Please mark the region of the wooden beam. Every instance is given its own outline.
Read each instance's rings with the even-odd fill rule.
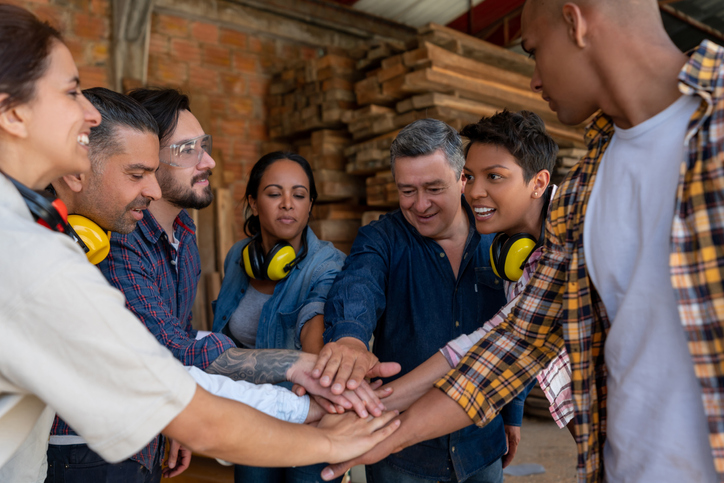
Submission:
[[[668,5],[669,2],[663,3],[659,1],[659,7],[661,11],[665,12],[683,22],[695,28],[720,41],[724,42],[724,33],[723,33],[696,19]]]

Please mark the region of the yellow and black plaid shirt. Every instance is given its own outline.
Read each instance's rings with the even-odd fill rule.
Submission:
[[[601,299],[594,289],[585,264],[583,230],[584,217],[600,161],[615,131],[610,118],[600,114],[587,129],[588,153],[569,174],[559,190],[546,223],[546,245],[536,271],[513,312],[474,347],[454,370],[436,385],[458,402],[478,425],[484,425],[537,375],[564,345],[571,357],[579,481],[595,482],[603,480],[602,452],[606,433],[606,370],[603,347],[610,324]],[[701,96],[701,104],[691,119],[686,141],[688,156],[681,165],[670,243],[670,271],[672,285],[676,293],[680,318],[686,333],[696,375],[701,385],[704,408],[708,419],[712,454],[720,481],[724,481],[724,49],[705,40],[691,56],[679,75],[679,88],[683,95]]]

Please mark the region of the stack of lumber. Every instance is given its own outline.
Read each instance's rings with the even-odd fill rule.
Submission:
[[[366,182],[367,202],[368,205],[377,207],[378,206],[396,207],[399,203],[399,197],[397,187],[394,181],[391,171],[378,172],[375,176],[367,178]]]
[[[546,123],[548,131],[561,147],[571,148],[583,146],[583,126],[572,127],[561,124],[540,95],[532,92],[529,87],[534,65],[532,61],[520,55],[449,28],[434,24],[420,28],[416,41],[411,43],[405,51],[396,53],[380,61],[379,66],[365,72],[366,78],[356,83],[354,88],[360,108],[347,113],[342,117],[355,143],[345,151],[348,161],[347,172],[364,175],[389,168],[389,144],[401,128],[418,119],[431,118],[442,120],[457,129],[503,110],[530,110],[539,114]]]
[[[357,232],[361,225],[361,221],[367,207],[362,205],[347,203],[329,203],[315,205],[312,214],[312,221],[310,221],[310,226],[317,236],[321,239],[330,241],[340,250],[348,254]]]
[[[559,151],[556,163],[555,171],[552,175],[552,182],[560,185],[561,182],[565,177],[573,166],[574,166],[579,162],[581,158],[587,154],[587,150],[579,148],[564,148]]]
[[[269,133],[271,138],[290,137],[317,129],[343,127],[341,120],[343,113],[356,107],[353,85],[359,76],[354,59],[334,52],[319,58],[297,62],[274,77],[269,88],[270,95],[268,99],[269,113],[268,117]]]

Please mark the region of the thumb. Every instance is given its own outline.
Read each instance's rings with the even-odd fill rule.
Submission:
[[[378,363],[370,369],[367,373],[366,377],[371,378],[383,377],[382,378],[390,377],[400,372],[401,368],[400,364],[393,362],[388,362],[384,363]]]

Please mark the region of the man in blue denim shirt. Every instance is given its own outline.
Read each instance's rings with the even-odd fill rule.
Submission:
[[[489,250],[493,235],[484,237],[476,232],[472,210],[462,196],[464,189],[462,142],[457,132],[445,123],[431,119],[423,119],[404,128],[391,146],[391,165],[400,196],[400,209],[361,229],[343,269],[329,293],[325,313],[325,339],[330,366],[340,364],[335,386],[342,384],[352,369],[339,362],[345,360],[369,361],[370,366],[378,360],[400,362],[403,375],[422,363],[450,340],[475,330],[496,313],[505,302],[501,281],[493,274],[489,261]],[[417,444],[366,468],[369,483],[386,482],[462,481],[498,483],[503,481],[501,457],[506,453],[508,436],[513,450],[519,438],[525,392],[506,407],[499,417],[485,428],[470,427],[443,437]],[[374,333],[374,358],[365,354],[368,342]],[[332,374],[324,372],[322,384],[330,384]]]

